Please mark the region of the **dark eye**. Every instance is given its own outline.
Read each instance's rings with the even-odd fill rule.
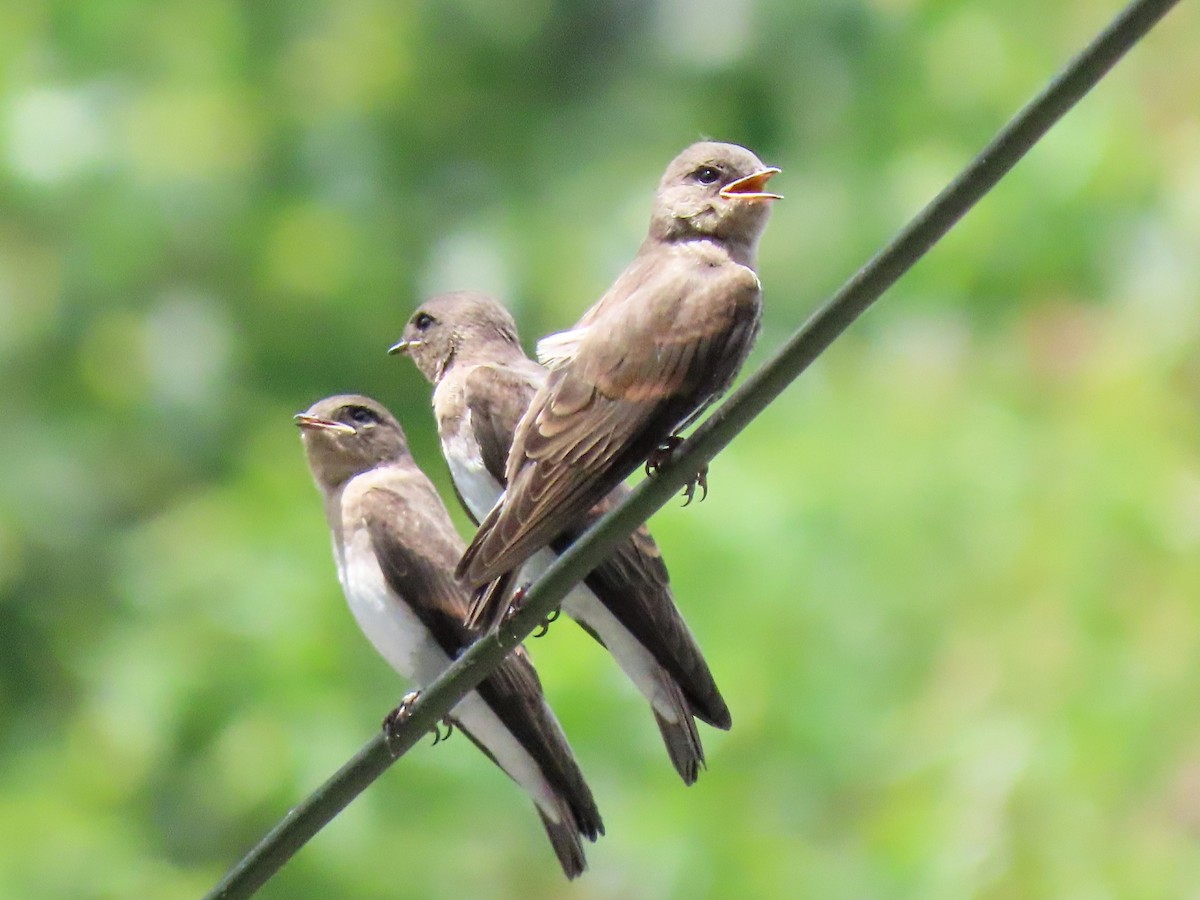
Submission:
[[[376,413],[366,407],[360,406],[351,406],[348,411],[349,418],[354,422],[362,425],[373,424],[378,424],[380,420]]]
[[[720,172],[715,168],[711,166],[701,166],[692,174],[697,182],[703,185],[711,185],[717,182],[720,178]]]
[[[419,312],[412,318],[412,323],[418,330],[423,331],[429,328],[435,321],[432,316],[425,312]]]

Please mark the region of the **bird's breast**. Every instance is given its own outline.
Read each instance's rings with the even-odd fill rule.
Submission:
[[[459,494],[468,508],[468,512],[479,522],[485,517],[503,493],[502,485],[488,470],[483,460],[480,446],[474,437],[470,411],[468,410],[455,427],[444,430],[441,436],[441,445],[452,479]]]
[[[391,589],[377,561],[367,528],[346,529],[345,548],[338,561],[339,575],[350,610],[360,628],[379,654],[400,674],[420,686],[429,682],[448,666],[450,661],[409,605]]]

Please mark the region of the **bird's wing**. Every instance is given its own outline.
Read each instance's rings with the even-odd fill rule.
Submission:
[[[730,382],[744,359],[758,327],[760,289],[757,277],[747,268],[733,264],[701,269],[680,264],[659,266],[620,304],[611,304],[607,315],[591,322],[572,360],[553,368],[517,428],[507,466],[508,488],[504,502],[486,518],[458,568],[469,583],[477,587],[512,569],[561,531],[574,523],[632,471],[685,418]]]
[[[512,366],[484,364],[474,367],[463,381],[465,403],[469,411],[472,432],[486,470],[501,485],[506,484],[506,464],[516,428],[544,379],[544,371],[534,364],[526,371]]]
[[[453,566],[463,544],[431,484],[410,484],[403,493],[383,486],[370,488],[366,524],[372,545],[388,586],[407,603],[451,660],[476,637],[465,625],[468,597],[464,587],[454,575]],[[428,493],[427,503],[415,504],[413,497]]]
[[[431,507],[422,504],[419,511],[405,494],[379,487],[370,489],[373,495],[366,527],[389,587],[403,598],[451,660],[478,637],[464,623],[469,595],[454,575],[453,566],[462,543],[439,501]],[[582,833],[593,839],[604,831],[597,810],[564,736],[545,702],[539,678],[523,647],[516,647],[475,690],[533,759],[557,794],[568,803]],[[496,758],[477,735],[471,737],[495,762]],[[432,485],[427,482],[419,488],[437,496]],[[429,515],[430,508],[442,514]]]

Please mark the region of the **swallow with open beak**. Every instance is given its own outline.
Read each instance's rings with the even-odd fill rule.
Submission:
[[[701,142],[684,149],[668,166],[654,198],[648,235],[631,264],[571,330],[546,337],[538,344],[538,356],[550,371],[517,425],[505,466],[506,493],[484,518],[456,570],[475,591],[469,622],[490,629],[508,613],[512,574],[531,556],[573,526],[640,465],[661,466],[685,429],[731,384],[748,355],[761,323],[761,285],[755,270],[758,243],[777,195],[765,188],[778,169],[764,165],[749,149],[727,143]],[[707,487],[701,471],[687,492]]]

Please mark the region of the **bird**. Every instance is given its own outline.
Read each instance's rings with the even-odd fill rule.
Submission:
[[[453,573],[464,544],[434,486],[413,460],[401,424],[381,403],[363,395],[339,395],[320,400],[296,417],[311,473],[323,499],[339,579],[354,618],[375,649],[395,670],[419,688],[436,679],[478,635],[464,624],[469,595]],[[532,797],[565,875],[573,880],[587,868],[581,837],[593,841],[604,831],[599,811],[563,731],[545,699],[537,673],[521,646],[450,711],[449,720]],[[385,722],[385,729],[403,715],[416,696],[411,693]]]
[[[504,497],[487,513],[455,570],[474,592],[468,622],[486,629],[496,628],[508,612],[510,579],[523,562],[579,520],[642,463],[654,471],[666,462],[682,431],[730,386],[749,352],[760,327],[762,289],[756,270],[757,245],[768,220],[771,202],[781,197],[764,189],[779,169],[764,165],[754,153],[738,145],[705,141],[687,147],[668,165],[655,194],[647,236],[629,266],[571,329],[542,339],[537,354],[549,372],[516,427],[505,469]],[[697,484],[708,490],[701,471],[686,490],[689,499]]]
[[[407,322],[401,339],[388,352],[406,354],[433,385],[433,408],[442,449],[460,502],[476,522],[485,517],[504,491],[505,465],[517,423],[546,378],[546,370],[523,353],[512,315],[497,299],[486,294],[464,291],[437,295],[422,303]],[[728,731],[732,717],[698,645],[673,600],[668,573],[655,542],[644,524],[562,599],[561,608],[607,649],[649,702],[672,763],[685,784],[694,784],[705,761],[694,717]],[[536,579],[578,535],[629,492],[619,484],[581,519],[532,556],[522,570],[521,581]]]

